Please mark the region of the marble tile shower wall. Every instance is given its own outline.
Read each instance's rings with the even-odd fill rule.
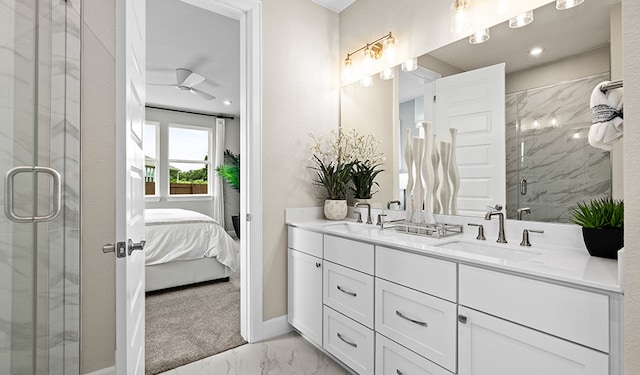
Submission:
[[[523,219],[530,220],[552,222],[568,222],[568,208],[577,202],[611,194],[611,164],[609,152],[592,147],[588,143],[588,134],[591,123],[590,94],[597,83],[608,79],[608,72],[568,82],[506,95],[506,121],[507,213],[509,218],[515,218],[517,207],[530,207],[532,212]],[[524,178],[527,182],[526,194],[520,191],[521,182]]]
[[[80,51],[80,1],[41,3],[37,15],[39,30],[38,131],[26,124],[33,124],[33,20],[36,1],[18,0],[0,14],[0,23],[4,42],[0,52],[0,86],[8,89],[0,91],[0,121],[14,126],[0,126],[0,169],[3,173],[16,165],[34,165],[34,148],[38,150],[38,164],[51,166],[63,175],[63,214],[50,223],[30,224],[15,224],[0,214],[0,299],[10,303],[0,303],[0,374],[33,372],[55,374],[79,373],[79,214],[80,158],[79,116],[80,80],[79,73]],[[15,202],[30,202],[35,192],[28,187],[28,179],[17,179]],[[46,207],[50,199],[47,193],[39,194],[38,202]],[[33,340],[35,329],[37,366],[33,371]],[[35,297],[38,309],[34,311],[34,281],[38,291]],[[48,182],[43,178],[42,192],[49,189]],[[37,318],[37,327],[33,325],[34,313]],[[34,249],[38,257],[34,267]]]

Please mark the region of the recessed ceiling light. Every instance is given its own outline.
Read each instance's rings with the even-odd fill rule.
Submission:
[[[223,103],[223,104],[228,106],[232,104],[233,103],[229,100],[225,100]]]
[[[531,49],[529,53],[534,56],[536,56],[542,53],[543,52],[543,48],[539,47],[535,47]]]

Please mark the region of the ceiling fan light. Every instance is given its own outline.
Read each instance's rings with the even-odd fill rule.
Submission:
[[[585,1],[583,0],[556,0],[556,9],[561,10],[565,10],[570,9],[579,5],[583,3]]]

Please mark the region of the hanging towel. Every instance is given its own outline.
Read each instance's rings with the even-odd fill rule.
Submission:
[[[592,111],[592,125],[590,129],[588,139],[591,146],[607,150],[611,150],[614,143],[618,141],[623,135],[623,88],[609,90],[605,92],[601,92],[601,87],[610,81],[604,81],[595,86],[591,95],[590,104]]]

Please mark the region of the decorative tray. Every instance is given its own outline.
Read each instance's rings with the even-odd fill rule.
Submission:
[[[398,232],[434,238],[442,238],[464,233],[463,232],[463,225],[440,223],[431,224],[423,223],[412,223],[404,220],[392,221],[383,223],[382,228],[385,229],[394,229]]]

